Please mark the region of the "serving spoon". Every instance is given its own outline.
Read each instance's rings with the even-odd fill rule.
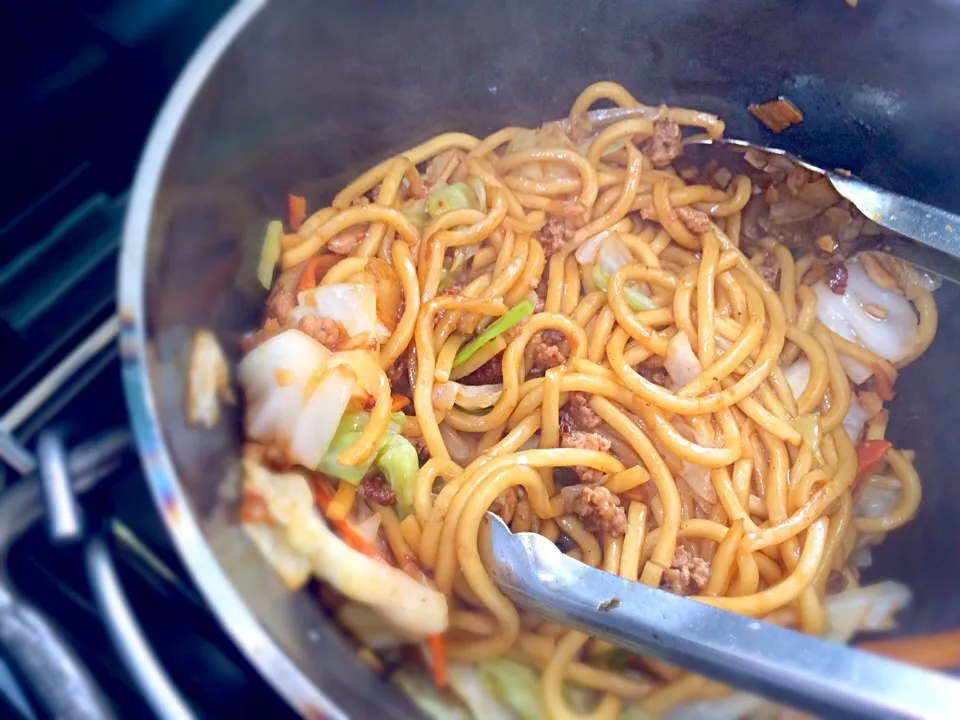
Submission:
[[[564,555],[547,537],[532,533],[513,534],[500,517],[488,511],[493,563],[487,570],[500,587],[515,603],[551,620],[635,652],[646,654],[711,678],[827,718],[952,718],[960,704],[960,682],[947,677],[720,609],[610,574]]]
[[[859,211],[876,224],[897,234],[883,236],[877,249],[960,284],[960,216],[941,209],[874,186],[843,170],[829,171],[810,164],[782,149],[764,146],[732,138],[695,137],[686,141],[686,145],[717,146],[743,151],[750,149],[782,157],[797,165],[827,178],[839,195],[851,202]],[[586,116],[592,128],[599,129],[624,119],[634,117],[657,118],[659,109],[642,106],[637,108],[609,108],[591,111]],[[556,122],[565,130],[571,130],[578,119],[567,118]]]

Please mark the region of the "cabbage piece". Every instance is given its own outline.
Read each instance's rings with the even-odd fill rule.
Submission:
[[[601,158],[611,155],[625,147],[625,140],[616,140],[608,145],[601,154]],[[578,146],[578,151],[582,154],[586,156],[593,141],[596,137],[596,133],[584,139]]]
[[[609,274],[603,271],[603,269],[598,265],[594,265],[592,276],[595,286],[600,290],[607,292],[609,280]]]
[[[624,285],[624,293],[628,306],[636,312],[653,310],[658,307],[655,302],[648,297],[635,287],[632,281]]]
[[[716,491],[711,479],[711,469],[705,466],[682,461],[683,465],[681,476],[694,494],[708,503],[715,504],[717,501]],[[706,443],[701,442],[701,444],[712,445],[710,442]]]
[[[372,285],[364,283],[342,283],[322,286],[298,293],[298,306],[291,312],[291,318],[296,322],[309,315],[330,318],[341,323],[349,335],[354,336],[367,333],[373,338],[377,338],[376,292]]]
[[[600,245],[597,255],[596,264],[608,277],[617,272],[620,268],[633,262],[633,258],[628,247],[623,241],[618,233],[612,232],[605,237]]]
[[[281,241],[283,233],[283,225],[281,221],[275,220],[268,224],[266,233],[257,270],[257,276],[260,283],[266,290],[270,289],[272,284],[274,271],[278,263],[281,252]]]
[[[432,679],[421,673],[404,668],[393,674],[391,679],[430,720],[474,720],[471,712],[466,709],[459,698],[451,692],[438,689]]]
[[[522,321],[525,317],[533,312],[535,306],[533,301],[528,299],[520,302],[490,324],[488,328],[459,351],[455,357],[452,368],[456,368],[464,363],[486,344]]]
[[[248,401],[258,401],[276,389],[296,385],[302,385],[319,373],[323,373],[332,355],[328,349],[312,338],[296,329],[290,329],[278,334],[262,343],[245,356],[239,364],[239,379]]]
[[[612,230],[604,230],[585,241],[574,253],[577,262],[582,265],[595,263],[601,246],[605,238],[611,234]]]
[[[245,424],[247,437],[263,443],[275,445],[286,452],[292,460],[311,468],[315,467],[331,442],[354,386],[354,375],[342,367],[326,372],[332,353],[319,342],[297,330],[291,329],[267,340],[244,357],[239,366],[239,379],[246,395],[246,411]]]
[[[381,522],[381,517],[378,513],[373,513],[364,520],[355,524],[351,523],[353,530],[356,534],[367,542],[372,545],[376,544]]]
[[[505,154],[526,150],[536,149],[538,146],[538,140],[536,131],[531,129],[521,129],[511,140],[507,146]],[[521,176],[539,180],[543,178],[543,170],[540,163],[534,162],[521,166],[517,171]]]
[[[483,410],[491,407],[496,404],[503,391],[503,383],[471,386],[456,383],[457,389],[455,404],[460,407],[467,410]]]
[[[811,372],[811,367],[808,360],[801,358],[784,370],[784,376],[795,398],[798,399],[808,385]],[[857,442],[867,421],[866,414],[855,393],[851,393],[850,406],[842,422],[844,428],[853,442]]]
[[[317,471],[328,475],[358,486],[374,463],[373,455],[365,461],[355,466],[344,466],[338,460],[339,455],[357,442],[361,435],[361,431],[343,430],[342,422],[326,451],[316,467]]]
[[[843,295],[837,295],[822,281],[812,286],[817,298],[817,317],[825,326],[845,339],[856,343],[893,363],[903,360],[912,352],[918,338],[918,319],[911,303],[898,293],[883,289],[873,283],[861,264],[854,259],[845,263],[847,271],[847,286]],[[862,384],[873,372],[865,366],[841,355],[841,360],[847,373],[856,384]],[[867,310],[880,309],[885,316],[881,319]]]
[[[346,431],[351,430],[357,431],[358,430],[362,431],[369,421],[369,413],[361,411],[349,411],[343,414],[341,421],[340,428]],[[388,428],[389,431],[398,432],[402,431],[406,424],[406,416],[400,411],[391,413]]]
[[[784,376],[795,398],[798,399],[808,385],[811,372],[811,365],[807,359],[801,358],[783,370]]]
[[[731,693],[727,697],[711,700],[680,704],[664,717],[668,720],[743,720],[749,717],[778,717],[779,707],[766,699],[741,691]],[[650,716],[641,713],[638,707],[634,705],[635,711],[621,713],[620,720],[644,720]]]
[[[540,701],[540,676],[532,667],[505,658],[496,658],[479,662],[478,667],[484,683],[496,696],[509,705],[521,720],[538,720],[544,716]]]
[[[378,352],[370,350],[348,350],[333,353],[328,362],[328,368],[344,366],[352,371],[356,379],[353,397],[360,401],[359,406],[365,406],[366,400],[371,396],[376,396],[379,386],[381,371]]]
[[[229,369],[222,349],[214,334],[207,330],[199,329],[194,334],[188,369],[188,420],[191,425],[212,428],[219,422],[220,412],[220,399],[234,403],[234,397],[229,384]]]
[[[431,401],[437,414],[443,414],[452,409],[456,400],[458,392],[459,384],[452,381],[434,384],[431,390]]]
[[[448,606],[444,595],[418,582],[402,571],[350,548],[331,531],[315,506],[313,495],[305,478],[298,473],[274,473],[250,461],[244,461],[245,490],[263,498],[269,521],[260,526],[269,528],[275,535],[275,539],[309,562],[312,573],[355,601],[369,605],[402,631],[418,638],[445,632],[448,626]]]
[[[432,404],[438,413],[444,413],[448,411],[455,405],[466,411],[481,411],[491,407],[496,403],[503,391],[503,383],[471,386],[454,381],[449,381],[442,383],[435,383],[432,389]]]
[[[300,554],[293,550],[278,531],[266,524],[243,523],[242,527],[245,533],[266,561],[274,570],[288,589],[294,591],[301,589],[306,585],[311,576],[311,567],[309,561]]]
[[[296,462],[308,468],[316,467],[327,450],[332,441],[341,418],[349,402],[354,386],[354,376],[340,368],[334,368],[325,375],[317,385],[300,415],[291,435],[288,454]]]
[[[476,720],[513,720],[516,716],[490,689],[484,682],[485,678],[475,665],[450,661],[447,665],[447,678],[452,688],[468,707]]]
[[[855,588],[833,595],[828,595],[824,601],[827,618],[824,637],[829,640],[846,644],[857,632],[893,630],[896,626],[894,615],[911,602],[911,591],[907,586],[893,581],[888,581],[871,585]]]
[[[464,181],[450,185],[439,183],[432,188],[427,197],[426,209],[429,215],[436,217],[449,211],[461,209],[482,209],[476,191]]]
[[[630,264],[634,261],[629,249],[617,232],[610,232],[603,238],[597,253],[594,275],[595,284],[606,291],[609,278],[621,268],[626,265]],[[657,305],[637,288],[634,282],[630,281],[624,287],[624,295],[629,306],[635,311],[643,311],[655,309]],[[597,282],[598,276],[602,283]]]
[[[392,649],[416,642],[416,638],[412,638],[404,634],[391,624],[381,615],[366,605],[359,603],[347,601],[335,611],[335,617],[338,623],[348,629],[364,646],[376,651]]]
[[[624,287],[624,296],[629,307],[636,312],[652,310],[658,307],[656,303],[638,289],[633,281],[628,281]],[[609,281],[609,275],[598,265],[594,265],[593,276],[593,280],[596,287],[606,293]]]
[[[406,202],[402,207],[402,212],[407,219],[418,229],[418,234],[422,235],[425,228],[431,218],[427,210],[426,197]]]
[[[414,497],[414,487],[417,474],[420,468],[418,454],[413,445],[404,437],[395,432],[388,431],[383,437],[379,443],[375,462],[396,494],[398,509],[402,515],[409,514],[412,510]]]
[[[849,409],[842,422],[843,427],[853,442],[856,443],[860,437],[867,422],[867,418],[866,413],[856,394],[851,392]]]
[[[693,350],[689,339],[684,331],[680,331],[670,339],[664,361],[664,368],[670,376],[674,384],[678,388],[682,387],[702,373],[702,367],[700,362]]]
[[[479,178],[475,177],[469,179],[467,182],[474,191],[478,200],[478,209],[483,210],[487,209],[486,194],[486,188],[483,181]]]
[[[822,433],[819,413],[812,413],[810,414],[802,415],[794,420],[793,424],[795,428],[800,434],[803,440],[803,444],[810,450],[814,457],[821,466],[825,464],[825,461],[821,451],[820,445]]]
[[[419,468],[418,454],[411,443],[399,433],[405,423],[403,413],[392,413],[388,429],[380,439],[376,451],[364,462],[355,466],[343,466],[338,459],[341,452],[355,443],[370,420],[369,412],[347,412],[343,416],[332,441],[317,467],[319,471],[355,485],[360,483],[374,464],[380,469],[398,496],[398,504],[402,513],[408,513],[412,507],[414,482]]]
[[[440,280],[439,289],[443,290],[450,286],[455,280],[458,274],[465,270],[469,261],[474,257],[479,249],[479,244],[472,244],[453,248],[451,256],[445,258]]]
[[[886,516],[897,505],[902,494],[902,487],[898,478],[880,474],[875,474],[865,481],[858,495],[854,508],[854,517],[875,518]]]
[[[507,146],[506,154],[520,150],[539,149],[565,149],[576,150],[576,146],[557,123],[551,123],[534,130],[524,129],[518,132]],[[559,179],[576,177],[577,173],[569,164],[561,162],[543,161],[534,161],[520,167],[518,171],[522,176],[538,179]]]

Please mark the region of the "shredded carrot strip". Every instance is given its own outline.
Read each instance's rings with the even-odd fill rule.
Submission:
[[[877,365],[873,365],[872,368],[875,381],[875,391],[882,401],[887,402],[892,401],[895,395],[892,382],[887,374]]]
[[[392,401],[391,408],[391,412],[397,412],[401,410],[405,407],[410,404],[410,399],[405,396],[397,394],[393,394],[391,399]]]
[[[316,288],[318,284],[323,277],[341,258],[335,254],[326,254],[311,258],[307,263],[300,277],[298,288],[298,292],[302,292]]]
[[[943,670],[960,667],[960,631],[955,630],[936,634],[865,642],[858,645],[859,649],[892,658],[928,669]]]
[[[306,218],[306,200],[304,196],[288,195],[288,217],[290,229],[296,232],[303,223]]]
[[[336,493],[334,497],[325,511],[328,518],[333,521],[344,521],[353,507],[357,493],[356,486],[342,480],[338,485]]]
[[[888,441],[881,439],[867,440],[858,444],[856,447],[858,462],[858,467],[856,479],[856,483],[860,483],[871,476],[893,445]]]
[[[266,523],[270,520],[265,500],[260,494],[248,489],[244,489],[240,511],[241,523],[248,524]]]
[[[433,675],[434,681],[437,687],[441,688],[446,686],[446,678],[447,670],[446,665],[445,636],[442,634],[432,634],[427,637],[428,646],[430,650],[433,662]]]
[[[310,258],[301,274],[298,286],[298,292],[302,292],[313,289],[317,286],[316,270],[322,256]]]
[[[346,520],[335,520],[331,518],[331,522],[339,533],[343,540],[353,549],[371,558],[383,561],[383,559],[377,550],[376,546],[358,533],[354,529]],[[311,484],[315,501],[324,513],[328,511],[334,498],[334,492],[325,481],[315,479]]]

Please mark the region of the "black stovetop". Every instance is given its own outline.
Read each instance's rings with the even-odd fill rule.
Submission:
[[[59,0],[4,4],[0,9],[0,54],[8,71],[0,79],[0,159],[8,175],[0,201],[0,368],[0,413],[6,412],[48,372],[113,313],[118,247],[126,193],[152,119],[190,52],[229,5],[229,0]],[[129,599],[159,658],[199,717],[287,717],[285,706],[236,651],[205,606],[178,560],[159,518],[134,456],[82,499],[87,526],[110,540]],[[54,547],[39,522],[8,549],[5,570],[20,593],[55,621],[124,719],[152,716],[108,639],[91,599],[79,548]],[[57,424],[72,443],[127,424],[115,348],[111,342],[19,429],[15,435],[29,448],[42,428]],[[0,716],[34,717],[34,710],[21,706],[18,692],[0,661]],[[18,482],[17,474],[4,467],[0,485]]]

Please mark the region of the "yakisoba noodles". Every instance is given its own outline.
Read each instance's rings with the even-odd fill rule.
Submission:
[[[684,159],[684,137],[723,134],[723,121],[704,112],[642,105],[622,86],[605,82],[590,86],[577,98],[567,119],[535,130],[507,127],[484,138],[453,132],[439,135],[368,170],[307,217],[305,199],[291,195],[289,220],[271,224],[260,274],[272,287],[263,328],[249,337],[239,373],[247,401],[243,521],[250,536],[292,589],[317,577],[333,613],[356,636],[363,658],[385,672],[420,646],[442,693],[405,666],[396,678],[435,717],[444,701],[485,714],[470,686],[504,715],[613,718],[629,712],[664,713],[679,704],[719,698],[729,689],[653,660],[634,656],[518,610],[488,576],[487,509],[497,512],[515,532],[538,532],[584,563],[715,606],[845,642],[868,621],[841,621],[834,598],[882,606],[885,619],[902,603],[902,588],[891,583],[859,590],[859,572],[874,543],[915,516],[921,493],[912,453],[886,441],[887,409],[899,371],[931,345],[938,323],[931,279],[879,252],[850,253],[879,231],[836,194],[824,178],[752,150],[729,164]],[[587,111],[609,103],[635,111],[593,127]]]

